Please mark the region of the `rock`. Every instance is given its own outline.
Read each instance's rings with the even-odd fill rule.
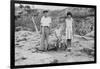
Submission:
[[[88,54],[86,55],[94,57],[94,50],[93,49],[85,48],[84,48],[80,51],[83,53]]]
[[[85,37],[95,38],[94,37],[94,31],[91,32],[85,35]]]

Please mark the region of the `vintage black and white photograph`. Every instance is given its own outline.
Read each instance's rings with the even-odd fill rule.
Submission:
[[[28,65],[32,65],[51,64],[67,63],[82,62],[88,62],[95,61],[95,48],[96,46],[95,41],[96,37],[95,32],[95,23],[96,25],[95,19],[96,15],[95,14],[95,8],[90,7],[68,6],[67,5],[65,6],[47,5],[37,4],[15,3],[14,6],[14,22],[15,28],[14,26],[15,32],[14,30],[15,35],[14,40],[15,59],[15,66]]]

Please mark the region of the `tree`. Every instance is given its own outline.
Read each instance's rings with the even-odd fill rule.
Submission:
[[[39,32],[36,24],[35,23],[33,16],[32,19],[33,24],[34,22],[35,29],[37,33]]]

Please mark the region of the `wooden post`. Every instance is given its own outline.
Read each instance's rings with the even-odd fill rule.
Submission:
[[[32,16],[32,21],[34,24],[36,32],[39,33],[38,29],[33,17]]]

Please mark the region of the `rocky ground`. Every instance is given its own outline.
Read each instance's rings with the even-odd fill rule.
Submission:
[[[93,33],[95,32],[92,32],[84,36],[74,35],[74,38],[72,42],[72,45],[69,52],[69,50],[63,51],[65,50],[60,50],[60,49],[56,51],[54,50],[53,49],[46,52],[39,51],[40,45],[40,37],[41,37],[39,33],[27,31],[17,31],[19,32],[15,32],[15,65],[28,65],[43,64],[58,63],[62,63],[66,62],[66,63],[70,62],[74,62],[89,61],[94,61],[94,37]],[[52,35],[51,37],[50,35],[50,40],[49,40],[51,43],[52,44],[56,42],[56,38]]]

